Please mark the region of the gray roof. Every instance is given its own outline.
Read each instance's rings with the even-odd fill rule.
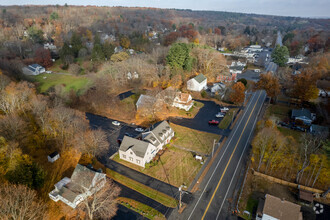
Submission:
[[[312,124],[310,128],[312,133],[327,133],[329,132],[329,128],[327,127],[318,125]]]
[[[148,142],[143,141],[133,138],[126,136],[124,136],[123,140],[120,146],[119,150],[126,152],[129,148],[130,149],[138,156],[142,158],[143,158],[148,148],[149,144]]]
[[[147,140],[145,139],[150,139],[152,134],[156,139],[161,140],[162,140],[161,136],[169,130],[171,130],[171,128],[167,122],[168,121],[163,121],[160,123],[155,127],[153,128],[152,126],[150,129],[152,132],[144,139]],[[167,137],[164,137],[166,138],[163,138],[164,141]]]
[[[193,78],[199,83],[201,83],[207,79],[203,74],[199,74],[199,75]]]
[[[292,112],[291,116],[294,118],[297,117],[302,117],[304,116],[311,120],[312,118],[311,112],[307,109],[301,108],[303,109],[293,109]]]
[[[93,179],[98,173],[82,165],[78,164],[77,165],[71,177],[71,182],[73,182],[88,189],[91,187]]]
[[[136,104],[137,108],[150,107],[158,100],[156,98],[148,95],[145,95],[141,94]]]
[[[234,70],[238,70],[242,71],[244,68],[244,66],[230,66],[229,69]]]
[[[76,197],[80,194],[79,192],[75,192],[68,188],[66,187],[68,186],[63,186],[59,191],[59,195],[60,195],[64,198],[73,203]]]

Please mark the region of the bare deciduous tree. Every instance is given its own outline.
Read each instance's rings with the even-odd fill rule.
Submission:
[[[2,184],[0,187],[0,219],[9,220],[9,219],[20,220],[36,220],[40,219],[40,220],[44,219],[45,214],[46,210],[46,205],[39,200],[35,191],[30,189],[26,186],[22,185]]]
[[[302,163],[301,167],[298,171],[296,177],[296,183],[299,183],[304,171],[310,164],[310,159],[311,155],[317,152],[321,147],[323,143],[322,140],[324,139],[323,135],[315,136],[305,133],[302,137],[302,141],[301,145],[302,145],[301,149],[301,153]]]
[[[94,157],[97,156],[104,154],[109,148],[109,144],[107,140],[107,136],[106,136],[105,132],[100,129],[96,129],[98,130],[89,130],[85,132],[78,136],[78,144],[81,151],[82,152]]]
[[[99,191],[95,193],[91,196],[82,201],[80,206],[79,207],[80,209],[86,213],[86,217],[91,220],[94,219],[110,219],[115,215],[118,208],[117,207],[117,203],[116,198],[119,194],[120,192],[120,188],[111,180],[107,179],[106,183],[105,184]]]

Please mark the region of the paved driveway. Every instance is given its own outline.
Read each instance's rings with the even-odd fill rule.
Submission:
[[[225,130],[223,130],[214,125],[210,125],[209,126],[208,121],[213,120],[213,119],[218,121],[221,122],[222,118],[216,118],[215,116],[220,110],[220,106],[212,101],[197,100],[195,101],[202,102],[204,105],[193,119],[182,118],[178,117],[172,117],[168,120],[173,123],[176,124],[190,128],[201,131],[217,134],[227,136],[229,135],[230,131],[229,129]]]
[[[108,138],[109,146],[109,151],[108,151],[106,156],[108,158],[119,150],[119,145],[117,141],[118,139],[122,139],[126,133],[127,133],[135,137],[136,136],[141,133],[134,131],[137,126],[133,125],[130,125],[120,121],[120,125],[118,126],[113,125],[112,123],[114,120],[101,116],[90,113],[86,113],[86,116],[89,121],[90,127],[93,129],[97,129],[99,128],[106,132]]]

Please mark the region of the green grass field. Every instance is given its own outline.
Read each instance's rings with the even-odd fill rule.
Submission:
[[[166,219],[165,216],[158,211],[154,209],[149,206],[132,199],[127,198],[123,197],[120,197],[116,199],[120,202],[120,204],[140,214],[149,219]]]
[[[107,176],[116,181],[150,198],[168,207],[176,208],[177,204],[177,200],[165,194],[151,188],[143,184],[131,179],[112,170],[107,168],[106,171]]]
[[[225,116],[221,121],[222,122],[220,122],[218,127],[221,129],[227,129],[233,118],[237,113],[238,112],[238,108],[233,108],[231,109],[227,112]]]
[[[268,118],[271,116],[273,116],[279,118],[280,120],[284,120],[284,119],[289,117],[290,116],[289,113],[292,109],[292,107],[282,104],[275,104],[277,105],[272,104],[270,105],[269,105],[266,111],[265,117]]]
[[[211,152],[214,140],[219,141],[220,137],[219,135],[214,134],[200,131],[181,126],[171,123],[171,128],[175,131],[175,135],[171,144],[180,146],[190,150],[199,152],[207,154]]]
[[[34,80],[39,83],[38,88],[39,92],[42,93],[46,92],[52,87],[58,85],[63,85],[65,89],[66,93],[73,89],[77,94],[81,94],[87,89],[90,84],[90,82],[87,77],[62,74],[50,74],[44,73],[33,77]]]
[[[62,63],[63,62],[59,59],[55,61],[51,67],[47,68],[47,70],[55,72],[65,73],[69,73],[68,70],[64,70],[60,68],[60,66]]]

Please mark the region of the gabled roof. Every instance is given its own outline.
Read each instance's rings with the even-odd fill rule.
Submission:
[[[197,76],[192,79],[194,79],[199,83],[201,83],[207,79],[203,74],[201,74],[197,75]]]
[[[292,117],[305,117],[309,119],[310,120],[312,120],[312,116],[310,111],[307,109],[301,108],[303,109],[293,109],[292,112]]]
[[[126,152],[129,148],[130,149],[138,156],[142,158],[144,157],[146,152],[148,148],[150,143],[133,138],[126,136],[124,136],[123,140],[120,146],[119,150]]]
[[[142,96],[141,94],[136,104],[137,108],[150,107],[157,101],[157,99],[151,96],[145,95],[142,94]]]
[[[171,128],[167,122],[165,121],[163,121],[160,123],[155,127],[151,130],[154,135],[155,135],[158,140],[161,140],[161,136],[168,131],[172,129]]]
[[[186,103],[188,102],[190,95],[191,94],[179,92],[176,94],[176,96],[179,100],[179,102]]]
[[[263,210],[263,214],[265,214],[273,217],[277,219],[286,220],[302,220],[302,213],[300,212],[301,206],[298,205],[288,201],[282,200],[281,199],[271,195],[267,194],[266,197],[264,206]]]
[[[82,186],[88,189],[92,186],[92,183],[95,176],[99,174],[99,173],[84,166],[79,164],[78,163],[71,177],[71,182],[73,182],[78,185]]]
[[[319,133],[317,134],[323,133],[327,133],[329,132],[329,128],[327,127],[318,125],[312,124],[310,128],[313,133]]]
[[[229,69],[232,70],[238,70],[242,71],[244,68],[244,66],[230,66]]]

